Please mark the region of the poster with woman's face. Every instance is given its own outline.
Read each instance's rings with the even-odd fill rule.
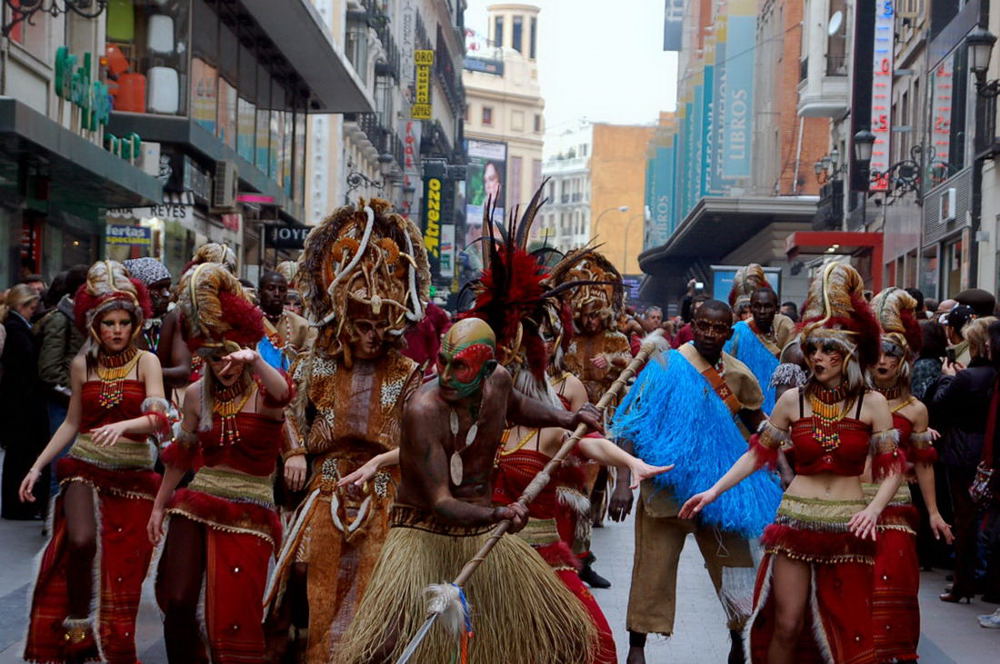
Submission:
[[[465,248],[477,241],[483,234],[483,211],[489,201],[493,201],[494,210],[492,219],[495,224],[502,224],[504,217],[504,189],[503,185],[506,174],[506,144],[500,142],[482,141],[470,139],[467,146],[469,158],[466,185],[466,224],[464,240]]]

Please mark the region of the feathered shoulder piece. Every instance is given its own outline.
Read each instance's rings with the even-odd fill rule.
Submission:
[[[224,265],[217,263],[202,263],[185,272],[178,287],[178,304],[185,341],[192,352],[204,349],[219,349],[227,353],[246,347],[252,347],[264,337],[263,315],[259,308],[250,302],[237,278]]]
[[[735,275],[728,300],[731,307],[736,308],[739,302],[749,301],[754,291],[760,288],[771,288],[762,265],[752,263],[738,269]]]
[[[78,290],[74,298],[74,316],[77,327],[83,331],[91,328],[95,319],[112,305],[121,306],[129,312],[133,320],[134,334],[141,332],[143,319],[151,316],[151,303],[147,288],[141,281],[130,277],[128,272],[120,262],[109,260],[95,262],[88,270],[86,282]]]
[[[595,247],[584,247],[570,251],[553,269],[550,280],[553,285],[577,284],[570,290],[566,299],[575,317],[587,310],[595,310],[601,312],[609,323],[613,321],[624,308],[624,287],[621,274],[613,264]]]
[[[801,327],[801,338],[804,342],[811,338],[827,338],[839,341],[851,352],[857,351],[857,357],[863,369],[878,362],[880,328],[877,320],[863,293],[863,279],[850,264],[830,263],[825,266],[811,282],[803,311]]]
[[[890,287],[876,295],[873,299],[871,305],[878,319],[884,336],[903,349],[908,353],[918,353],[922,345],[922,336],[919,324],[916,318],[917,300],[904,290],[896,287]]]
[[[337,355],[345,351],[356,334],[351,321],[358,319],[374,320],[383,324],[389,337],[400,343],[406,328],[423,318],[423,303],[429,299],[430,276],[427,256],[419,228],[411,221],[394,212],[387,201],[372,198],[367,204],[363,201],[337,209],[309,233],[298,266],[296,281],[302,292],[306,313],[313,324],[321,328],[318,344],[329,354]]]

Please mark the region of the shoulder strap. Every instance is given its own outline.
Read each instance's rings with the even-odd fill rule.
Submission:
[[[865,393],[863,390],[858,399],[855,417],[854,420],[860,420],[863,404]]]
[[[804,418],[804,391],[802,387],[798,387],[798,393],[799,411],[800,419]]]

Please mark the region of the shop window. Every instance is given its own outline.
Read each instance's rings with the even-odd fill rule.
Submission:
[[[284,111],[272,110],[270,116],[271,148],[269,151],[269,169],[272,179],[280,184],[283,181],[284,173],[282,169],[284,162],[280,157],[284,142]]]
[[[216,133],[217,113],[217,103],[219,88],[218,70],[207,62],[199,58],[193,58],[191,66],[191,103],[192,107],[191,116],[194,121],[212,133]]]
[[[236,149],[237,123],[237,90],[224,79],[220,77],[218,81],[218,112],[216,130],[217,135],[227,146]]]
[[[284,129],[282,147],[282,163],[280,167],[282,174],[280,182],[286,194],[291,198],[293,194],[292,186],[293,178],[292,157],[294,142],[294,112],[287,110],[284,114]]]
[[[256,106],[251,102],[240,96],[237,106],[238,123],[237,136],[237,144],[236,148],[239,155],[248,162],[254,163],[254,146],[256,127]]]
[[[105,67],[103,72],[116,111],[173,115],[187,113],[185,92],[180,83],[187,79],[189,10],[186,3],[172,3],[168,13],[161,2],[154,0],[119,0],[109,3],[105,15],[106,26]]]
[[[482,125],[487,126],[492,126],[493,122],[493,111],[492,107],[483,106],[481,115]]]
[[[266,175],[270,174],[270,111],[266,109],[258,109],[256,113],[256,145],[254,162],[256,167]]]

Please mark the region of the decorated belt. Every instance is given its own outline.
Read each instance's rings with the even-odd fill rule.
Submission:
[[[848,522],[859,511],[867,507],[867,501],[863,499],[853,500],[832,500],[816,499],[793,496],[786,493],[783,497],[777,511],[777,522],[800,528],[827,530],[846,530]]]
[[[493,530],[494,524],[488,524],[477,526],[460,526],[444,523],[428,510],[407,504],[396,503],[391,507],[390,518],[390,528],[410,528],[432,533],[457,537],[471,537],[485,534]]]
[[[525,527],[516,534],[530,545],[540,547],[558,543],[560,539],[555,519],[530,519]]]
[[[912,505],[912,494],[908,483],[904,481],[900,485],[891,499],[888,504],[893,506]],[[880,486],[879,484],[871,483],[863,483],[863,489],[866,502],[870,502],[876,495]]]
[[[153,447],[147,442],[138,442],[121,439],[113,445],[104,447],[94,444],[91,434],[80,434],[69,451],[68,455],[99,467],[114,470],[152,470],[155,462]]]
[[[253,475],[228,468],[214,467],[203,467],[197,471],[193,479],[187,488],[193,491],[197,491],[236,502],[249,502],[271,509],[275,508],[273,494],[273,477]]]

